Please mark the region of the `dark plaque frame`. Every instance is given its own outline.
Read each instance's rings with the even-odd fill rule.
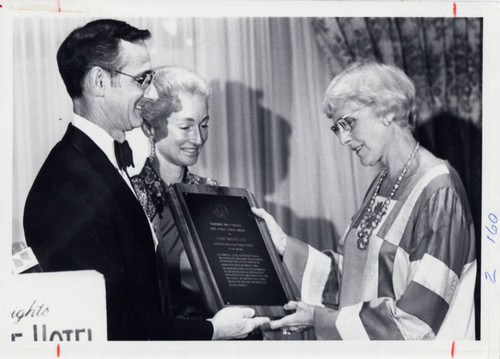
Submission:
[[[188,258],[192,267],[208,311],[214,314],[225,306],[236,305],[252,307],[256,310],[256,315],[277,318],[285,315],[283,305],[290,300],[296,300],[298,290],[284,267],[274,246],[264,221],[249,212],[249,207],[257,207],[257,203],[252,193],[246,189],[227,187],[183,184],[178,183],[171,186],[168,191],[168,201]],[[249,295],[259,298],[247,299],[242,299],[241,295],[245,289],[239,289],[237,283],[235,288],[228,290],[230,286],[226,271],[221,269],[221,259],[216,256],[229,256],[233,254],[219,254],[209,245],[210,241],[217,242],[213,239],[214,233],[200,233],[200,226],[207,232],[207,223],[200,224],[200,217],[213,219],[215,215],[220,221],[214,225],[221,225],[223,229],[210,227],[208,232],[220,230],[224,231],[224,225],[232,225],[223,223],[225,217],[245,216],[242,221],[250,224],[248,229],[250,234],[258,234],[249,238],[244,238],[242,246],[247,246],[260,251],[258,255],[250,254],[250,263],[254,271],[250,276],[256,276],[260,273],[264,273],[265,277],[263,286],[269,297],[258,291],[251,291],[247,288]],[[221,213],[205,213],[211,211],[204,206],[213,208],[213,203],[222,202],[237,203],[229,206],[232,211],[227,211],[226,206],[222,206]],[[195,202],[191,204],[195,211],[203,211],[194,219],[187,203],[194,198]],[[239,262],[234,258],[229,258],[238,272]],[[240,298],[234,302],[227,301],[228,297]],[[255,258],[258,258],[259,266],[256,270]],[[247,228],[234,230],[246,233]],[[225,240],[233,237],[215,237]],[[221,247],[221,252],[228,248]],[[225,243],[225,246],[234,245]],[[250,244],[245,243],[250,240]]]

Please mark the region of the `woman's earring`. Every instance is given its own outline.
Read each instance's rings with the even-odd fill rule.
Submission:
[[[152,134],[148,136],[148,158],[152,159],[151,160],[155,158],[156,155],[155,150],[155,142],[154,137]]]
[[[383,120],[383,124],[387,126],[389,126],[390,122],[390,121],[388,118],[384,118]]]

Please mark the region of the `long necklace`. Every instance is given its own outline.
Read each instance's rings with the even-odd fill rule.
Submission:
[[[359,250],[365,250],[368,245],[369,239],[373,231],[379,224],[386,212],[391,201],[399,187],[401,182],[405,176],[414,157],[419,147],[418,141],[396,182],[392,188],[388,198],[387,198],[381,203],[374,207],[375,202],[383,181],[388,173],[388,169],[385,168],[379,179],[362,219],[360,224],[360,228],[357,234],[358,236],[357,245]]]

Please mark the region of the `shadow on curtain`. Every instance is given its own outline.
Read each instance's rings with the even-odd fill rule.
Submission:
[[[235,154],[229,157],[229,167],[237,173],[242,173],[250,167],[254,173],[254,184],[255,192],[263,207],[281,219],[280,225],[290,229],[290,236],[307,239],[309,243],[317,248],[326,249],[332,249],[331,244],[322,238],[329,237],[338,238],[339,234],[331,220],[319,216],[309,217],[300,217],[287,203],[278,201],[274,198],[279,186],[287,181],[290,170],[291,138],[293,130],[288,119],[274,113],[263,105],[264,93],[261,89],[256,90],[237,82],[226,82],[225,89],[228,106],[227,110],[228,118],[234,118],[234,103],[247,104],[248,108],[245,112],[245,120],[253,124],[250,129],[249,137],[254,139],[247,144],[251,147],[245,153]],[[228,139],[230,148],[238,148],[241,138],[233,137]],[[237,121],[228,121],[228,133],[236,133],[235,126],[241,126]],[[314,228],[313,233],[310,228]]]
[[[327,59],[333,77],[357,59],[370,59],[400,67],[412,79],[416,86],[419,115],[414,133],[417,140],[439,158],[447,159],[460,175],[468,195],[475,225],[478,268],[475,297],[476,305],[476,338],[480,338],[480,300],[481,206],[482,115],[482,18],[317,18],[311,20],[321,52]]]

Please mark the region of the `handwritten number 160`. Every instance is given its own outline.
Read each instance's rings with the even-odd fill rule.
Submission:
[[[496,225],[494,224],[498,223],[498,219],[495,214],[491,213],[488,215],[488,219],[493,223],[489,226],[491,227],[485,226],[485,227],[492,236],[494,236],[498,233],[498,229]],[[487,235],[487,238],[492,242],[495,244],[497,242],[489,235]]]
[[[485,226],[485,227],[491,235],[487,235],[487,238],[494,244],[496,244],[496,241],[491,237],[493,237],[498,233],[498,229],[496,225],[494,225],[498,223],[498,219],[496,215],[492,213],[491,212],[488,216],[489,221],[491,222],[490,226]],[[484,274],[486,280],[490,280],[494,285],[496,282],[496,269],[494,269],[491,275],[487,270]]]

